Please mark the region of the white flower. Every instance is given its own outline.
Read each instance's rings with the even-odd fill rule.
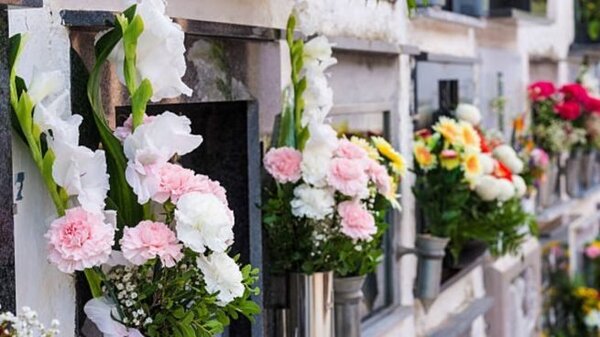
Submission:
[[[491,155],[486,153],[480,153],[479,156],[479,160],[481,164],[483,170],[483,174],[490,174],[494,171],[495,165],[495,161]]]
[[[481,115],[480,111],[476,106],[469,104],[463,103],[459,103],[456,109],[456,115],[459,120],[467,122],[475,126],[481,122]]]
[[[498,182],[497,184],[498,179],[494,177],[489,175],[485,175],[479,179],[478,183],[475,188],[475,191],[480,198],[485,201],[493,201],[498,197],[499,193]]]
[[[497,188],[499,192],[498,195],[497,199],[502,202],[506,201],[514,197],[516,192],[515,185],[514,187],[513,183],[506,179],[497,179]]]
[[[338,143],[337,134],[329,124],[311,123],[309,129],[310,136],[303,150],[303,157],[301,165],[302,176],[304,181],[312,185],[319,187],[324,187],[327,183],[326,179],[333,153],[337,147]]]
[[[136,59],[136,66],[138,73],[138,84],[143,79],[147,79],[151,82],[153,89],[152,101],[156,102],[166,98],[173,98],[183,94],[190,96],[193,91],[180,80],[186,72],[185,49],[184,41],[185,35],[180,26],[172,21],[165,13],[166,7],[164,0],[125,0],[127,6],[137,3],[136,14],[141,17],[144,23],[144,29],[138,40]],[[124,53],[123,44],[121,41],[115,48],[109,58],[115,65],[120,82],[125,83],[123,71]]]
[[[192,192],[184,195],[179,199],[175,213],[177,237],[188,247],[193,250],[200,253],[204,253],[207,248],[215,252],[223,252],[233,243],[234,235],[232,230],[234,223],[233,213],[215,196],[212,194],[196,192]]]
[[[95,298],[87,302],[84,307],[84,311],[86,315],[97,327],[103,334],[106,337],[144,337],[138,329],[128,328],[124,325],[113,319],[113,317],[120,318],[115,304],[105,297],[101,297],[99,298]]]
[[[244,293],[245,288],[243,284],[243,276],[236,262],[224,252],[214,252],[209,256],[200,255],[197,259],[197,264],[204,276],[207,291],[212,294],[217,293],[217,304],[221,306],[225,306],[236,298],[241,297]]]
[[[297,20],[297,25],[299,30],[304,34],[308,36],[315,34],[318,31],[321,24],[320,16],[314,14],[320,13],[319,8],[313,8],[316,7],[322,7],[322,1],[312,1],[310,2],[306,0],[296,0],[293,12]]]
[[[516,193],[516,197],[520,198],[524,196],[527,191],[527,186],[524,179],[521,176],[517,175],[512,175],[512,178],[513,184],[515,188]]]
[[[325,69],[334,64],[338,61],[332,57],[332,45],[325,36],[319,36],[314,38],[307,42],[304,46],[304,52],[303,56],[304,62],[304,68],[316,68],[322,72],[326,70]]]
[[[41,71],[34,66],[33,75],[29,86],[27,92],[35,105],[43,101],[45,98],[65,89],[65,78],[61,71]]]
[[[138,202],[145,203],[157,192],[159,180],[158,171],[173,155],[184,155],[196,149],[202,142],[202,136],[191,134],[191,122],[186,116],[179,116],[167,111],[155,117],[150,121],[137,127],[131,135],[124,140],[124,153],[128,160],[128,166],[126,172],[126,179],[138,197]]]
[[[600,327],[600,311],[598,310],[593,310],[588,313],[584,319],[584,323],[589,327],[591,328]]]
[[[333,213],[335,204],[334,193],[332,190],[323,188],[314,188],[305,184],[297,186],[294,190],[294,194],[295,198],[291,201],[292,210],[292,214],[297,217],[306,217],[311,219],[320,220]]]
[[[76,196],[79,203],[83,208],[89,212],[98,212],[104,210],[106,196],[109,189],[109,176],[107,173],[107,165],[104,151],[100,150],[93,151],[85,146],[80,146],[56,140],[49,143],[54,152],[56,157],[53,165],[52,172],[53,178],[57,184],[65,189],[68,195],[72,196]]]
[[[79,144],[79,127],[83,118],[79,115],[71,115],[68,108],[68,103],[69,93],[65,91],[51,101],[46,100],[43,102],[41,101],[34,107],[33,120],[47,136],[55,140],[61,141],[70,144]]]
[[[513,148],[508,145],[503,144],[499,146],[494,149],[493,154],[497,159],[501,162],[514,174],[518,174],[522,172],[524,165],[522,161],[521,161]]]
[[[327,77],[317,66],[312,66],[307,68],[306,68],[304,73],[307,85],[303,97],[305,105],[301,122],[303,126],[305,126],[312,122],[318,123],[322,124],[333,105],[333,90],[328,86]]]

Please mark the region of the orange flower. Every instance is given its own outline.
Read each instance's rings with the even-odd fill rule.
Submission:
[[[471,185],[475,184],[477,180],[483,173],[483,168],[479,159],[479,153],[475,152],[471,152],[464,155],[463,166],[465,177]]]
[[[448,143],[454,145],[461,140],[461,129],[456,121],[450,118],[446,117],[440,117],[439,121],[433,128],[435,131],[440,133]]]
[[[462,145],[466,148],[479,151],[481,144],[481,140],[479,134],[471,124],[466,122],[459,122],[460,132],[460,136]]]
[[[435,167],[436,163],[436,158],[431,152],[427,146],[421,141],[417,141],[414,145],[413,150],[415,158],[420,167],[424,170],[429,170]]]

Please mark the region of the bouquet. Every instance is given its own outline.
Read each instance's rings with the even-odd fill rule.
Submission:
[[[590,97],[584,87],[577,83],[567,84],[557,90],[551,82],[537,82],[530,85],[528,89],[533,115],[533,132],[536,142],[548,153],[555,154],[566,152],[577,146],[584,146],[586,142],[586,132],[584,128],[584,122],[588,112],[595,111],[600,107],[600,100]]]
[[[79,145],[79,127],[83,118],[64,110],[68,96],[58,72],[36,73],[28,86],[16,73],[16,63],[23,49],[23,39],[19,34],[11,38],[10,96],[15,129],[29,148],[33,159],[42,175],[58,214],[47,232],[48,260],[64,273],[84,272],[93,297],[84,307],[87,316],[105,336],[215,336],[240,315],[251,317],[259,312],[259,307],[249,298],[259,290],[252,287],[259,272],[248,265],[239,268],[237,257],[230,257],[229,248],[233,242],[234,215],[229,207],[225,190],[218,182],[179,165],[176,159],[195,150],[202,143],[202,137],[191,133],[191,120],[167,111],[155,116],[145,115],[147,103],[193,93],[180,79],[186,70],[183,30],[165,15],[165,4],[159,0],[142,0],[117,16],[113,27],[98,36],[95,47],[96,63],[89,76],[88,91],[93,119],[101,139],[100,150]],[[107,60],[115,64],[119,77],[131,97],[131,114],[125,125],[114,131],[109,128],[103,109],[100,88],[100,74]]]
[[[331,89],[327,85],[325,69],[336,62],[331,56],[331,47],[325,37],[319,36],[306,42],[292,38],[296,18],[292,15],[288,23],[287,37],[292,61],[292,80],[293,100],[284,106],[274,146],[264,156],[264,166],[273,181],[267,190],[264,212],[264,222],[276,268],[279,272],[288,271],[307,273],[335,270],[338,276],[350,276],[363,275],[372,271],[381,259],[381,238],[385,230],[385,212],[390,204],[398,206],[396,193],[399,181],[404,169],[404,160],[387,141],[380,137],[367,139],[355,137],[338,139],[336,131],[324,121],[332,105]]]
[[[425,210],[426,231],[435,236],[450,238],[450,250],[456,262],[464,245],[471,240],[480,240],[486,242],[495,256],[516,251],[526,235],[521,230],[522,226],[532,223],[530,218],[522,209],[519,201],[526,191],[524,180],[518,174],[523,170],[523,164],[510,146],[497,144],[492,148],[488,143],[482,131],[476,128],[470,121],[477,122],[481,120],[478,110],[472,106],[458,105],[457,114],[461,121],[442,116],[432,128],[419,131],[415,134],[414,151],[416,181],[413,191],[421,209]]]

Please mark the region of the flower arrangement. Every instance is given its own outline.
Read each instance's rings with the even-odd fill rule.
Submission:
[[[528,87],[529,96],[533,113],[533,132],[535,140],[547,153],[556,154],[569,151],[575,147],[586,145],[586,131],[584,127],[584,121],[589,114],[598,110],[600,100],[589,96],[586,89],[582,85],[575,83],[567,84],[557,90],[551,82],[535,82]]]
[[[404,159],[382,137],[340,139],[325,119],[332,105],[331,89],[327,85],[325,70],[337,61],[331,57],[331,46],[323,36],[314,37],[307,42],[292,37],[296,19],[293,14],[289,19],[287,35],[292,61],[292,83],[293,99],[284,106],[274,146],[264,156],[264,167],[274,181],[271,188],[267,189],[263,220],[269,239],[270,248],[278,258],[274,261],[278,271],[290,271],[311,274],[315,272],[335,270],[339,276],[362,275],[372,271],[380,261],[381,238],[385,230],[385,212],[390,204],[397,206],[396,193],[399,181],[404,169]]]
[[[524,226],[534,227],[531,216],[523,211],[520,204],[520,199],[526,191],[526,184],[519,174],[523,169],[523,164],[515,152],[510,146],[487,141],[483,132],[475,127],[470,121],[477,122],[481,120],[478,110],[472,106],[465,107],[458,106],[457,111],[460,120],[443,117],[430,129],[418,131],[415,135],[414,148],[416,181],[413,191],[421,209],[425,210],[426,230],[435,236],[450,238],[450,250],[455,260],[466,243],[471,240],[481,240],[487,243],[493,255],[502,255],[509,252],[515,252],[526,235],[521,229]]]
[[[233,242],[234,215],[228,204],[225,190],[218,182],[179,165],[176,159],[195,150],[202,142],[202,136],[191,134],[191,120],[167,111],[152,117],[145,115],[147,103],[193,93],[181,80],[186,68],[184,54],[184,32],[166,14],[163,0],[141,0],[117,16],[113,27],[99,35],[96,42],[96,62],[88,81],[88,95],[101,142],[101,149],[93,150],[79,144],[79,127],[83,117],[70,114],[66,108],[67,94],[58,73],[36,73],[28,87],[16,73],[16,63],[24,47],[20,34],[11,38],[10,96],[15,128],[29,148],[33,159],[42,175],[58,214],[48,230],[48,260],[64,273],[84,272],[93,297],[84,307],[87,316],[105,336],[215,336],[240,315],[250,318],[259,312],[259,307],[249,298],[259,290],[253,287],[258,271],[247,265],[240,268],[237,257],[229,257],[229,248]],[[100,74],[107,60],[115,64],[119,78],[126,87],[131,99],[132,112],[124,126],[114,131],[108,127],[100,97]]]
[[[56,319],[52,320],[49,327],[45,327],[38,319],[38,315],[35,311],[28,307],[23,307],[20,313],[16,315],[10,312],[4,312],[0,313],[0,336],[5,337],[28,337],[32,336],[47,337],[54,337],[59,335],[59,331],[58,328],[60,324]]]

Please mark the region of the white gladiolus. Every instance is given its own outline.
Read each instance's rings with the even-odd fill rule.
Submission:
[[[55,140],[69,144],[79,144],[79,127],[83,118],[79,115],[71,115],[68,108],[68,92],[64,91],[63,93],[51,101],[46,100],[37,104],[34,109],[33,120],[47,136]]]
[[[224,205],[217,197],[212,194],[197,192],[192,192],[184,195],[178,200],[177,207],[175,211],[176,229],[178,239],[182,241],[184,245],[199,253],[204,253],[207,248],[215,252],[224,252],[233,242],[234,236],[233,229],[234,221],[233,212]]]
[[[304,181],[314,186],[321,187],[327,185],[326,178],[329,169],[329,165],[333,156],[333,153],[337,147],[338,143],[337,134],[329,124],[310,123],[309,128],[310,136],[303,150],[303,157],[301,165],[302,175]]]
[[[84,311],[86,315],[97,327],[104,336],[111,337],[144,337],[139,330],[127,327],[113,318],[120,318],[115,304],[112,301],[105,297],[101,297],[99,298],[95,298],[87,302],[84,307]]]
[[[493,154],[496,158],[506,166],[512,173],[516,174],[520,174],[524,168],[524,164],[518,156],[514,149],[508,145],[500,145],[494,149]]]
[[[140,16],[144,23],[144,29],[138,40],[136,59],[136,66],[138,74],[138,83],[143,79],[147,79],[152,83],[153,92],[152,101],[157,102],[165,98],[173,98],[183,94],[191,96],[193,92],[181,79],[186,72],[185,47],[184,43],[185,35],[180,26],[172,21],[166,14],[166,5],[164,0],[126,0],[124,4],[128,7],[137,3],[136,14]],[[115,65],[120,81],[125,85],[125,80],[123,72],[124,55],[123,43],[119,42],[108,59]]]
[[[292,210],[292,214],[297,217],[306,217],[311,219],[320,220],[333,213],[335,204],[334,193],[332,190],[321,188],[314,188],[305,184],[297,186],[294,190],[294,194],[295,198],[291,201]]]
[[[307,85],[303,97],[305,104],[304,110],[301,122],[304,127],[310,123],[323,123],[333,105],[333,92],[328,84],[326,75],[316,66],[313,66],[305,69],[305,77]]]
[[[325,36],[319,36],[312,39],[305,44],[303,50],[304,68],[310,68],[315,67],[321,71],[325,71],[328,67],[338,62],[336,59],[332,57],[332,45]]]
[[[456,115],[459,120],[467,122],[475,126],[481,122],[482,117],[479,109],[475,105],[463,103],[459,103],[456,109]]]
[[[53,165],[52,174],[54,180],[59,186],[63,187],[70,196],[76,196],[79,203],[83,208],[90,212],[99,212],[104,209],[106,196],[109,189],[109,176],[107,173],[107,165],[104,151],[100,150],[93,151],[87,147],[70,144],[62,141],[50,141],[50,146],[54,151],[56,158]]]
[[[500,192],[498,186],[498,182],[497,184],[498,179],[494,177],[489,175],[485,175],[479,179],[478,183],[475,188],[475,191],[480,198],[485,201],[491,201],[495,200],[498,196]]]
[[[201,254],[197,259],[197,264],[202,272],[206,286],[207,291],[212,294],[217,293],[217,304],[221,306],[226,305],[244,294],[245,288],[243,284],[243,276],[236,262],[225,253],[220,253],[214,252],[207,257]]]
[[[490,174],[494,171],[495,165],[495,161],[491,155],[486,153],[481,153],[479,156],[479,160],[483,169],[483,174]]]
[[[57,93],[65,89],[65,78],[61,71],[41,71],[34,67],[32,79],[29,86],[27,92],[35,105],[43,101],[47,97]]]
[[[520,198],[524,196],[527,191],[527,186],[524,179],[521,176],[517,175],[513,175],[512,178],[513,184],[515,188],[516,192],[516,197]]]
[[[497,179],[497,187],[499,191],[499,193],[497,199],[502,202],[506,201],[514,197],[516,192],[516,189],[512,182],[506,179]]]
[[[158,190],[158,179],[157,174],[161,166],[176,154],[184,155],[196,149],[202,142],[202,136],[191,134],[191,122],[186,116],[178,116],[168,111],[155,117],[150,121],[137,127],[131,135],[124,140],[124,153],[128,160],[128,166],[126,172],[126,179],[138,197],[140,203],[146,203],[149,199]]]

